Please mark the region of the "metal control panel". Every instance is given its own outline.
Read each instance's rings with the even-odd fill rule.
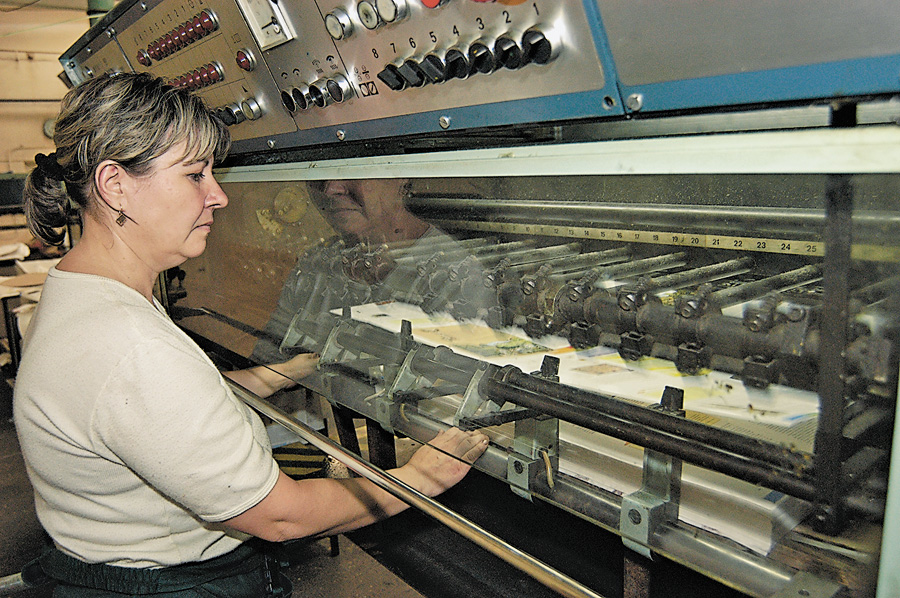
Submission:
[[[175,0],[127,0],[119,4],[62,56],[61,62],[73,83],[106,71],[151,71],[202,96],[232,128],[235,154],[423,134],[439,136],[443,133],[508,125],[541,124],[715,110],[720,108],[831,101],[836,98],[885,96],[900,92],[900,45],[890,33],[900,26],[897,10],[882,0],[867,0],[848,12],[840,0],[826,0],[813,13],[780,0],[761,13],[732,0],[661,6],[650,1],[598,0]]]
[[[581,0],[503,0],[496,2],[461,0],[288,0],[274,3],[269,0],[147,0],[119,5],[60,59],[74,83],[106,71],[150,71],[198,93],[232,126],[235,153],[336,142],[502,125],[624,115],[614,80],[606,76],[608,65],[595,4]]]
[[[193,1],[147,0],[127,5],[107,16],[112,18],[101,23],[104,32],[88,42],[70,61],[63,57],[63,63],[70,78],[78,82],[91,75],[111,70],[128,71],[148,71],[167,79],[174,84],[191,89],[205,100],[231,126],[233,138],[238,141],[293,131],[296,127],[289,115],[281,108],[277,89],[264,62],[253,59],[262,53],[239,7],[231,0]],[[113,46],[119,50],[117,58],[94,67],[90,58],[92,46],[102,39],[114,40]]]
[[[503,2],[412,0],[320,0],[314,3],[300,0],[285,0],[280,3],[287,14],[296,15],[297,41],[281,45],[264,55],[279,87],[283,106],[299,126],[296,140],[324,142],[396,135],[405,133],[465,129],[491,125],[616,115],[623,113],[615,86],[607,76],[596,42],[598,21],[587,13],[581,0],[507,0]]]

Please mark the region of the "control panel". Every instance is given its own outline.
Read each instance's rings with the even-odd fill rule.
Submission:
[[[886,96],[900,92],[900,45],[890,33],[900,26],[900,16],[881,0],[864,0],[855,11],[846,11],[841,0],[824,0],[814,16],[787,0],[773,0],[771,9],[761,13],[729,0],[666,6],[647,0],[289,0],[123,0],[60,58],[74,84],[106,71],[149,71],[202,96],[232,129],[234,154],[421,134],[432,135],[496,126],[554,123],[714,110],[724,106],[753,107],[857,97]]]
[[[608,77],[595,4],[581,0],[302,0],[143,0],[119,5],[62,57],[63,66],[73,83],[106,71],[149,71],[200,94],[232,128],[235,153],[450,130],[620,115],[625,114],[613,79]]]
[[[290,116],[281,109],[277,89],[265,64],[255,61],[261,50],[243,14],[232,0],[194,1],[147,0],[126,5],[106,17],[116,17],[109,22],[102,22],[104,32],[88,42],[79,54],[84,56],[101,39],[111,39],[119,52],[119,64],[106,63],[90,72],[92,60],[62,60],[71,79],[79,81],[88,76],[109,70],[132,71],[148,71],[169,80],[172,84],[190,89],[202,97],[232,129],[233,138],[237,141],[293,131],[297,128]]]
[[[265,58],[279,86],[282,105],[298,125],[298,138],[327,141],[476,127],[500,123],[533,122],[622,114],[615,87],[610,85],[595,43],[596,32],[581,0],[505,0],[496,2],[416,0],[280,0],[285,12],[296,16],[297,42],[286,43],[266,53]]]

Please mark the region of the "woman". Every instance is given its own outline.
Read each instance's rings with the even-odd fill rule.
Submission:
[[[169,596],[262,596],[273,575],[245,541],[251,536],[273,541],[332,534],[353,529],[401,511],[406,505],[363,479],[293,481],[276,468],[262,422],[232,394],[211,361],[166,315],[151,294],[159,273],[203,252],[215,212],[229,201],[211,174],[213,163],[224,156],[230,143],[227,130],[198,99],[147,74],[123,74],[92,79],[67,94],[55,130],[56,153],[36,156],[37,167],[26,181],[26,209],[31,229],[43,241],[60,244],[71,201],[82,213],[83,236],[50,273],[26,337],[15,389],[15,423],[35,494],[38,517],[58,548],[41,560],[50,575],[62,580],[54,596],[164,595]],[[471,462],[487,448],[486,437],[453,429],[439,435],[429,447],[424,447],[392,474],[427,495],[436,495],[462,479],[469,467],[441,451]],[[268,394],[315,367],[307,355],[300,360],[279,364],[271,370],[260,368],[234,375],[258,394]]]

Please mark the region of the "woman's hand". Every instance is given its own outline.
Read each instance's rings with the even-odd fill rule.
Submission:
[[[296,381],[309,375],[315,371],[319,361],[319,355],[316,353],[301,353],[283,363],[272,366],[272,369],[282,374],[291,380]]]
[[[489,442],[487,436],[477,431],[464,432],[454,427],[440,433],[429,443],[419,448],[405,465],[397,470],[396,475],[427,496],[435,496],[445,491],[463,479],[470,467],[487,449]]]

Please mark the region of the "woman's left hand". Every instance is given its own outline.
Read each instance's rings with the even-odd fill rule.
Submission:
[[[438,434],[432,441],[418,449],[407,463],[398,472],[407,472],[409,478],[402,474],[398,475],[425,495],[435,496],[443,492],[462,480],[476,460],[484,453],[489,444],[489,440],[483,433],[475,431],[463,431],[456,428],[450,428]]]

